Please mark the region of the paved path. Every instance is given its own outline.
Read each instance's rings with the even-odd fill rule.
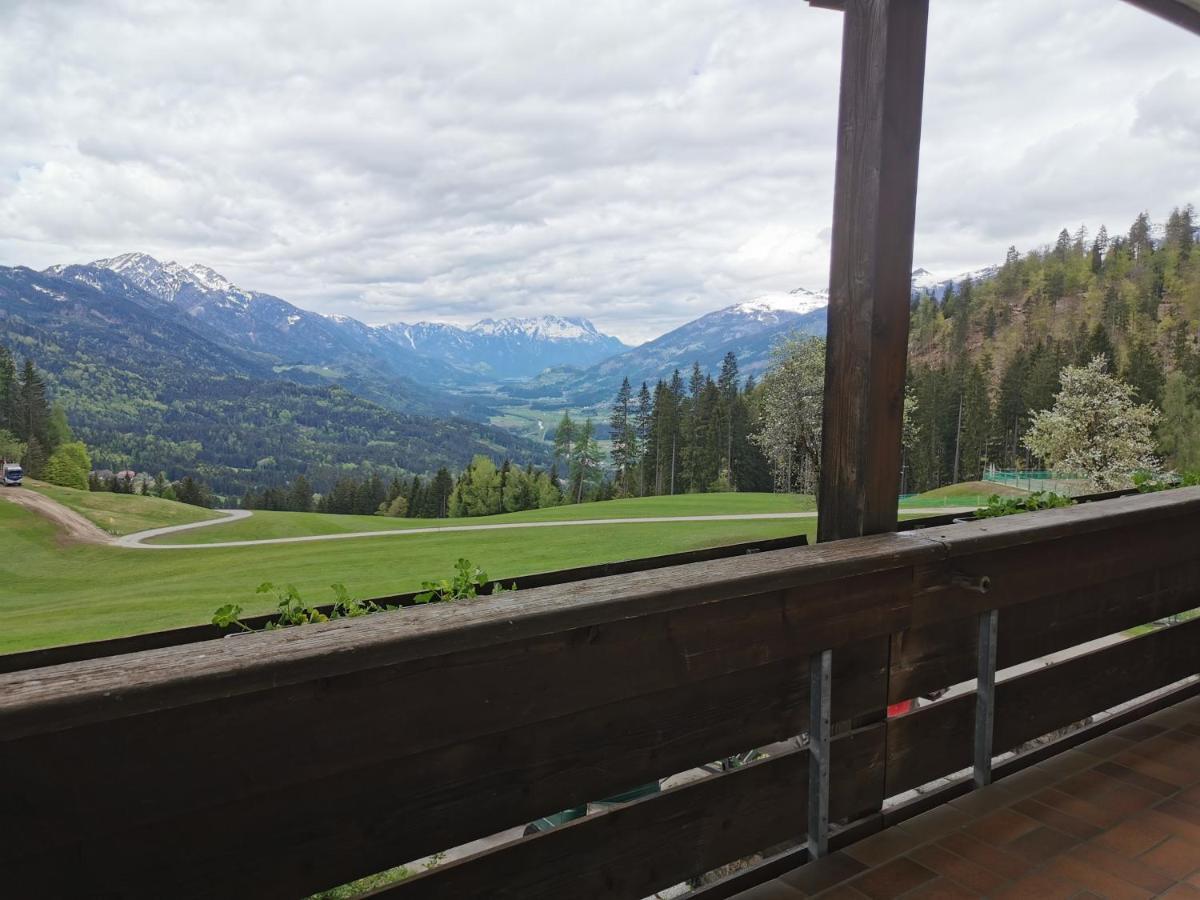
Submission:
[[[121,546],[145,549],[194,549],[239,547],[378,537],[391,537],[425,534],[538,528],[692,522],[815,519],[817,512],[737,514],[609,518],[437,526],[403,529],[379,530],[192,544],[144,544],[146,538],[214,525],[250,515],[250,511],[226,511],[230,518],[164,528],[127,535],[117,541]],[[919,510],[929,516],[946,514],[971,512],[974,508],[960,507],[946,507]]]

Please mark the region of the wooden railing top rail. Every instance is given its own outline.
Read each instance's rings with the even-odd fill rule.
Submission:
[[[848,594],[844,585],[824,592],[813,588],[894,570],[1064,538],[1120,530],[1200,512],[1200,487],[1178,490],[902,534],[886,534],[653,571],[608,577],[566,586],[554,586],[387,615],[380,615],[16,672],[0,676],[0,733],[12,738],[232,696],[424,658],[736,598],[805,589],[804,624],[812,630],[812,647],[835,647],[908,627],[912,622],[912,598],[877,590]],[[941,602],[921,605],[921,624],[971,613]],[[934,585],[943,600],[959,593],[944,579]]]

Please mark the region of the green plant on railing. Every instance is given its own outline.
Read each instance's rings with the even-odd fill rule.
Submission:
[[[295,585],[279,586],[265,581],[256,589],[256,593],[277,593],[277,614],[262,627],[267,630],[361,616],[380,612],[397,610],[399,606],[390,605],[382,606],[370,600],[360,600],[351,596],[343,583],[333,584],[334,600],[327,612],[318,607],[305,602]],[[423,604],[475,598],[490,584],[486,573],[466,559],[460,558],[456,564],[454,575],[449,579],[422,583],[423,591],[414,597],[414,603]],[[247,633],[255,630],[241,620],[243,609],[241,605],[231,603],[221,606],[213,615],[212,624],[224,629],[235,627]],[[517,590],[514,581],[508,588],[497,582],[491,585],[491,595]]]
[[[1151,493],[1181,487],[1195,486],[1200,485],[1200,472],[1170,473],[1156,473],[1140,471],[1133,474],[1133,484],[1140,493]]]
[[[475,598],[489,583],[488,574],[465,558],[459,558],[456,563],[454,575],[449,579],[442,579],[436,582],[427,581],[422,583],[422,592],[415,595],[414,602],[418,604],[450,601]],[[507,589],[498,582],[492,585],[491,593],[496,594],[516,589],[515,582]]]
[[[976,518],[990,518],[1017,514],[1026,512],[1072,506],[1076,503],[1073,499],[1053,492],[1039,491],[1024,497],[1001,497],[997,495],[990,496],[986,505],[977,510]]]

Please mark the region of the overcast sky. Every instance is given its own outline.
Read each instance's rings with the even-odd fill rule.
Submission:
[[[705,312],[770,290],[827,285],[841,15],[794,0],[728,0],[505,2],[482,0],[200,3],[0,0],[0,264],[39,267],[141,250],[165,260],[206,263],[245,287],[274,293],[305,307],[380,322],[430,319],[469,323],[487,315],[583,314],[628,341],[644,340]],[[1161,221],[1174,205],[1200,201],[1200,39],[1116,0],[932,0],[915,264],[947,276],[1001,260],[1008,245],[1037,246],[1082,223],[1122,231],[1142,208]]]

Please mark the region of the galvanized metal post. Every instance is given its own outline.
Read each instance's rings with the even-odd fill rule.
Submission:
[[[974,741],[974,782],[977,788],[992,783],[992,751],[993,747],[998,609],[993,609],[980,614],[978,620],[978,677],[976,693],[976,707]]]
[[[808,797],[808,834],[807,847],[810,859],[820,858],[828,854],[829,816],[829,763],[830,751],[832,650],[824,650],[810,656],[810,703]]]

